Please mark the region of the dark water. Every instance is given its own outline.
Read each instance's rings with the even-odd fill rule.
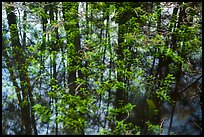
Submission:
[[[176,105],[175,112],[173,117],[172,126],[170,134],[183,135],[198,135],[202,133],[202,125],[201,127],[202,121],[202,111],[199,98],[197,98],[192,101],[186,103],[188,104],[177,102]],[[164,116],[166,119],[164,123],[163,135],[167,135],[170,121],[170,111],[165,115]],[[170,107],[169,108],[170,110]]]

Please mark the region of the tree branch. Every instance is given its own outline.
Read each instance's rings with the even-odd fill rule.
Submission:
[[[185,91],[198,82],[202,77],[202,75],[198,78],[197,79],[197,80],[188,86],[183,90],[180,92],[178,93],[181,94],[185,92]]]

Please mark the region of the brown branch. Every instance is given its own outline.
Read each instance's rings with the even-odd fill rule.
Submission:
[[[68,84],[67,83],[66,88],[67,88],[71,85],[75,83],[72,82]]]
[[[85,82],[83,82],[77,86],[75,90],[76,91],[78,91],[78,88]]]
[[[166,120],[166,116],[165,118],[161,120],[160,129],[160,135],[161,135],[163,131],[164,121]]]
[[[123,121],[125,121],[129,118],[130,114],[128,110],[126,110],[128,115],[127,116]]]
[[[194,120],[193,122],[202,132],[202,127],[200,127]]]
[[[178,93],[181,94],[187,90],[188,89],[199,81],[202,77],[202,75],[198,78],[197,79],[197,80],[188,86],[183,90],[180,92]]]

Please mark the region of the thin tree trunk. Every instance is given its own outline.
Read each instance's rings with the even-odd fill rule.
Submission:
[[[56,29],[52,35],[51,34],[51,45],[52,43],[51,47],[52,51],[50,52],[53,54],[52,67],[53,71],[53,75],[52,75],[54,79],[54,81],[53,85],[57,85],[58,84],[57,79],[57,63],[56,58],[59,46],[59,41],[58,43],[59,39],[58,28],[54,28]],[[53,21],[53,23],[55,22],[54,13],[56,13],[56,21],[58,17],[57,15],[57,11],[55,6],[54,5],[50,5],[50,20],[51,24]],[[53,98],[54,100],[55,106],[56,107],[52,109],[55,109],[55,117],[59,116],[58,115],[57,103],[58,101],[57,92],[59,91],[54,91],[56,95],[57,96]],[[58,124],[55,119],[55,135],[58,135]],[[52,40],[54,38],[56,38],[56,41]]]
[[[118,23],[118,28],[119,26],[118,33],[118,48],[116,52],[117,56],[117,61],[123,61],[124,58],[123,53],[123,48],[122,44],[124,41],[124,37],[123,37],[125,33],[125,28],[122,28],[123,23],[127,21],[127,18],[123,18],[124,16],[121,16]],[[123,107],[126,103],[127,99],[125,95],[126,95],[124,90],[125,89],[121,87],[117,89],[116,94],[115,104],[115,108],[119,108]],[[119,82],[123,82],[123,72],[121,72],[125,69],[124,68],[120,66],[118,66],[117,77],[117,81]],[[119,121],[124,120],[126,116],[124,113],[120,113],[116,116],[116,120]],[[126,13],[123,13],[123,15],[127,14]],[[125,15],[127,16],[129,15]]]
[[[65,21],[67,21],[71,20],[71,18],[75,19],[75,23],[74,25],[70,24],[65,24],[65,28],[67,37],[67,43],[69,48],[68,51],[68,66],[69,64],[68,72],[69,78],[68,76],[69,89],[69,93],[72,95],[78,95],[82,98],[80,99],[84,99],[84,97],[83,93],[79,93],[76,89],[77,85],[75,84],[77,76],[76,74],[78,71],[78,77],[82,79],[84,79],[84,75],[83,74],[80,70],[76,70],[76,66],[78,66],[82,67],[82,63],[80,59],[79,61],[76,56],[78,56],[78,51],[81,49],[80,40],[79,22],[78,15],[78,8],[79,4],[77,3],[66,3],[64,2],[62,3],[63,7],[62,11],[63,13],[63,17]],[[77,133],[74,132],[76,131],[72,131],[69,129],[65,129],[67,134],[82,134],[83,136],[84,132],[84,126],[79,128],[79,132],[78,130]],[[71,16],[71,17],[67,14],[72,7],[76,8],[73,10],[76,10],[76,14]],[[69,104],[70,109],[71,108],[75,108],[75,105],[73,104]],[[70,33],[74,33],[74,35],[73,39],[68,38],[71,36]],[[85,118],[84,114],[79,113],[80,117]],[[85,86],[80,86],[80,88],[83,87]],[[79,89],[77,89],[77,90],[81,90]],[[75,117],[74,115],[73,118]],[[69,34],[68,32],[69,30]]]
[[[112,67],[112,50],[110,40],[109,24],[110,23],[109,20],[109,11],[107,14],[107,20],[106,31],[106,35],[108,46],[108,50],[110,53],[110,59],[108,67],[109,69],[109,78],[108,78],[110,82],[111,80],[111,73],[112,69],[111,71]],[[111,98],[111,90],[109,87],[108,92],[108,98],[107,105],[106,109],[108,110],[109,109]],[[105,118],[104,127],[105,129],[106,127],[107,119]],[[108,111],[107,111],[105,115],[105,117],[107,117],[109,115]]]
[[[32,133],[31,115],[31,111],[29,97],[29,93],[31,93],[31,89],[27,86],[31,83],[28,80],[27,65],[25,61],[25,58],[23,54],[23,49],[21,44],[20,43],[17,26],[16,20],[16,16],[13,11],[14,11],[14,7],[7,7],[6,9],[8,22],[9,26],[11,41],[11,45],[13,48],[13,58],[16,59],[15,64],[16,65],[19,72],[22,93],[23,97],[23,101],[20,105],[23,111],[20,112],[22,112],[22,116],[23,124],[25,128],[25,134],[27,135],[31,135]],[[11,4],[12,2],[8,3]]]
[[[179,91],[180,79],[182,76],[182,71],[181,67],[182,65],[181,63],[177,64],[178,68],[178,69],[175,74],[176,81],[176,85],[175,90],[172,94],[172,95],[174,102],[173,106],[172,107],[172,111],[170,119],[170,122],[168,130],[168,135],[170,135],[170,133],[173,121],[173,118],[176,106],[176,103],[179,98]],[[178,22],[177,28],[180,28],[181,23],[182,25],[183,20],[182,20],[184,17],[185,9],[184,9],[181,7],[180,8]],[[175,36],[173,34],[174,38],[173,36],[174,40],[173,38],[174,41],[172,41],[172,46],[175,51],[177,48],[177,43],[176,45],[177,40]],[[179,4],[181,5],[181,3]]]

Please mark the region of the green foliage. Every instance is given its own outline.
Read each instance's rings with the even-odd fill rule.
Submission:
[[[85,134],[86,130],[91,129],[95,132],[100,129],[99,134],[114,135],[159,134],[160,129],[159,125],[162,115],[160,111],[163,109],[163,103],[172,104],[173,100],[170,96],[171,92],[175,90],[177,72],[182,72],[181,76],[177,79],[187,78],[186,87],[193,78],[202,72],[201,65],[202,61],[201,30],[201,13],[202,7],[195,3],[135,2],[137,3],[127,2],[118,3],[116,2],[74,2],[51,3],[43,2],[29,2],[13,4],[7,3],[1,6],[6,7],[6,16],[5,18],[2,9],[2,28],[3,32],[2,39],[2,48],[4,69],[9,72],[13,88],[8,90],[5,85],[5,81],[2,85],[4,93],[8,91],[13,94],[8,96],[9,100],[13,100],[19,103],[19,110],[26,107],[31,107],[40,119],[36,119],[37,127],[47,125],[48,134]],[[169,5],[172,6],[173,14],[168,13],[170,9]],[[119,115],[124,115],[124,119],[118,120]],[[4,123],[10,124],[10,121],[4,118]],[[20,9],[22,13],[17,14],[16,9]],[[148,132],[143,131],[146,125],[148,128]],[[141,105],[140,99],[144,101],[144,106]],[[30,120],[33,117],[29,114],[27,114]],[[26,127],[22,121],[21,127]],[[4,110],[7,105],[3,103]],[[179,97],[177,101],[182,101]],[[14,24],[8,24],[9,21]],[[156,104],[162,104],[158,107]],[[3,131],[9,132],[9,129]],[[5,118],[5,111],[3,111]]]
[[[149,117],[154,117],[158,112],[159,111],[155,108],[157,108],[152,100],[146,99],[146,101],[148,106],[148,110],[149,112],[148,113]]]
[[[127,113],[125,114],[129,115],[130,111],[136,106],[129,103],[128,104],[120,108],[109,108],[109,110],[108,110],[110,113],[110,115],[118,115],[118,113]]]
[[[166,102],[166,101],[170,103],[171,103],[171,96],[170,98],[169,94],[171,90],[171,86],[175,80],[175,76],[174,78],[172,74],[168,74],[167,77],[166,76],[164,80],[161,80],[161,84],[164,86],[159,87],[159,88],[156,93],[157,93],[157,97],[159,97],[162,101]]]
[[[32,107],[33,109],[37,114],[40,118],[41,121],[47,123],[51,122],[50,121],[51,115],[51,110],[48,108],[39,104],[37,104]]]
[[[151,123],[152,122],[148,121],[146,123],[148,127],[148,130],[154,133],[151,134],[155,135],[159,135],[160,133],[160,125],[156,125]]]
[[[139,134],[138,128],[136,127],[132,127],[133,125],[131,123],[125,124],[124,121],[116,121],[116,127],[113,132],[114,135],[133,135],[133,133]]]
[[[103,135],[105,134],[106,135],[129,135],[138,134],[139,130],[137,126],[133,126],[133,125],[134,124],[125,122],[130,116],[130,112],[132,111],[135,106],[136,105],[133,105],[129,103],[124,106],[120,108],[110,108],[108,109],[109,115],[107,118],[107,119],[112,120],[114,119],[114,117],[120,114],[126,114],[127,116],[124,120],[118,121],[116,119],[116,126],[113,131],[110,131],[106,129],[102,128],[101,128],[99,133]]]
[[[166,101],[170,103],[170,99],[171,99],[169,95],[167,93],[167,89],[164,87],[159,87],[159,88],[156,93],[157,93],[157,97],[158,97],[163,101],[165,102]]]

